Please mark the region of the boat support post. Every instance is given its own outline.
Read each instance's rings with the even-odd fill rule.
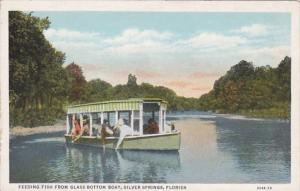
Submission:
[[[140,109],[139,116],[140,120],[139,121],[139,134],[142,135],[143,135],[143,103],[140,103],[140,106],[139,111]]]
[[[66,120],[67,120],[66,123],[66,134],[69,134],[70,129],[69,118],[68,114],[67,113]]]
[[[162,116],[163,118],[162,113],[162,106],[163,105],[159,104],[159,133],[162,133],[163,129],[162,128]]]
[[[89,133],[90,131],[89,135],[92,136],[93,133],[92,128],[93,118],[92,120],[92,115],[90,112],[89,117]]]
[[[134,110],[131,110],[131,116],[130,121],[131,119],[130,123],[131,127],[131,134],[133,137],[134,127]]]
[[[101,125],[103,125],[104,121],[104,114],[105,113],[101,112]]]

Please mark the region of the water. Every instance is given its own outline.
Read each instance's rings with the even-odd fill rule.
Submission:
[[[10,148],[10,182],[15,183],[67,182],[90,183],[127,183],[134,182],[149,183],[153,182],[160,183],[290,183],[290,123],[285,121],[273,120],[248,119],[243,117],[230,115],[217,115],[200,112],[170,113],[167,119],[175,122],[176,128],[181,131],[181,148],[179,152],[120,151],[108,150],[104,152],[99,148],[84,146],[66,146],[63,136],[63,132],[58,133],[35,135],[17,138],[11,141]]]

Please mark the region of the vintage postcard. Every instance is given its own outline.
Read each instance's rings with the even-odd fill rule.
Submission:
[[[285,190],[299,191],[299,115],[299,91],[300,69],[299,65],[300,3],[293,1],[261,1],[257,2],[239,1],[232,2],[226,1],[135,1],[119,2],[97,1],[1,1],[1,8],[1,183],[1,191],[80,190],[84,191],[103,190]]]

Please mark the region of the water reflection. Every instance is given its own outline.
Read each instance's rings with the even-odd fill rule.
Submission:
[[[250,175],[249,181],[255,182],[259,181],[270,182],[269,176],[274,176],[274,173],[281,180],[280,182],[290,181],[290,124],[286,122],[263,121],[252,121],[232,120],[219,118],[216,122],[217,140],[217,144],[220,151],[228,153],[236,159],[239,168]]]
[[[196,118],[191,119],[185,118],[187,119],[181,119],[176,121],[176,128],[180,129],[182,137],[182,144],[181,148],[180,153],[182,164],[180,175],[171,175],[169,179],[173,182],[192,183],[221,183],[232,182],[236,181],[241,182],[245,181],[247,178],[236,166],[236,162],[232,159],[231,155],[220,151],[217,144],[217,136],[218,138],[216,122],[211,119],[205,118],[206,119]]]
[[[179,169],[180,165],[179,152],[166,152],[144,151],[117,151],[108,149],[104,151],[102,148],[89,147],[85,146],[77,146],[66,145],[65,165],[56,165],[56,169],[53,165],[47,173],[47,177],[57,177],[55,178],[67,182],[76,180],[76,182],[103,182],[107,183],[118,182],[168,182],[165,178],[166,174],[170,173]],[[57,161],[62,161],[62,158],[58,158]],[[60,175],[56,173],[60,171]]]

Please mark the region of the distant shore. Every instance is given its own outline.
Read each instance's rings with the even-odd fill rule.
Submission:
[[[47,133],[51,133],[63,131],[65,130],[65,124],[63,121],[59,121],[53,125],[45,126],[40,126],[31,128],[27,127],[18,126],[11,128],[10,129],[10,139],[12,139],[19,136],[24,136],[36,134]]]
[[[12,139],[19,136],[24,136],[37,134],[46,133],[53,133],[58,132],[65,131],[65,121],[60,120],[53,125],[45,126],[40,126],[31,128],[27,127],[18,126],[11,128],[10,129],[10,139]],[[289,121],[291,120],[286,118],[280,117],[276,117],[272,116],[272,117],[264,115],[263,116],[250,114],[250,116],[248,112],[248,115],[244,113],[243,114],[239,113],[235,113],[229,114],[231,113],[213,112],[217,115],[222,116],[230,116],[231,118],[246,119],[253,118],[251,119],[259,120],[264,119],[264,120],[268,119],[272,120]],[[0,134],[1,136],[1,132],[0,130]]]
[[[283,118],[267,117],[260,117],[248,115],[235,114],[223,113],[215,113],[216,116],[218,116],[231,119],[245,120],[262,121],[271,121],[286,122],[290,122],[290,119]]]
[[[287,110],[283,110],[271,108],[271,109],[252,110],[245,110],[234,112],[230,112],[222,110],[218,110],[214,111],[213,112],[217,114],[230,115],[235,115],[242,116],[248,118],[267,119],[273,120],[277,120],[290,121],[290,114]]]

